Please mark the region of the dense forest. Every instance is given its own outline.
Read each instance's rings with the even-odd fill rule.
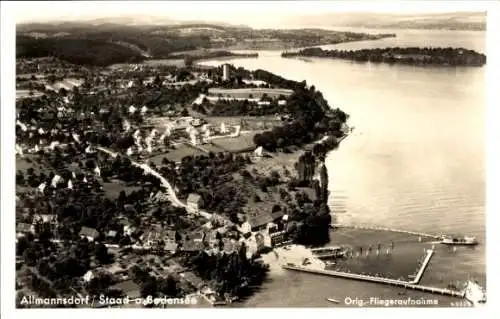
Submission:
[[[61,39],[49,38],[39,39],[23,36],[18,36],[16,40],[16,57],[21,58],[56,57],[64,61],[80,65],[87,65],[104,66],[115,63],[132,62],[138,62],[143,60],[144,58],[141,54],[129,48],[113,43],[109,43],[104,41],[83,39]]]
[[[309,57],[336,58],[363,62],[388,63],[398,63],[414,65],[430,65],[453,66],[483,66],[486,62],[486,56],[475,51],[462,48],[430,48],[408,47],[404,48],[397,47],[393,48],[383,48],[356,50],[351,51],[341,50],[324,50],[320,48],[309,48],[301,50],[297,52],[283,52],[281,57],[294,57],[298,56]]]

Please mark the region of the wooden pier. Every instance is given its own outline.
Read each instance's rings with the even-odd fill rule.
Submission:
[[[364,226],[348,225],[338,224],[332,223],[330,226],[333,228],[351,228],[355,229],[372,230],[383,231],[394,232],[403,233],[411,235],[418,235],[416,236],[435,238],[437,239],[441,237],[440,235],[424,233],[422,232],[418,232],[406,230],[396,229],[391,228],[375,227]]]
[[[426,256],[417,274],[414,279],[410,282],[409,283],[413,284],[417,284],[419,283],[428,264],[434,252],[434,250],[432,249],[428,249],[427,252]]]
[[[355,274],[343,272],[328,270],[315,269],[304,267],[292,265],[289,264],[281,266],[285,269],[304,272],[316,274],[323,275],[338,277],[363,281],[372,282],[391,285],[401,287],[407,289],[411,289],[435,294],[448,295],[448,296],[464,298],[466,292],[462,291],[458,291],[442,288],[426,286],[415,284],[411,282],[404,281],[381,277],[376,277],[367,275]],[[413,282],[416,280],[421,278],[416,278]]]

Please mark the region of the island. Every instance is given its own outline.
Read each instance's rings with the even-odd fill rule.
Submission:
[[[409,47],[391,47],[389,48],[363,49],[361,50],[324,50],[320,48],[308,48],[295,52],[284,52],[280,55],[285,58],[294,57],[314,57],[342,59],[361,62],[386,63],[395,64],[395,63],[419,66],[424,66],[428,65],[437,66],[483,66],[486,62],[486,56],[473,50],[469,50],[462,48],[431,48]]]

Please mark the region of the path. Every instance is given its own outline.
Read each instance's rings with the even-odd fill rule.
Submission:
[[[177,207],[181,207],[185,208],[188,212],[192,213],[197,214],[207,219],[211,219],[213,215],[203,210],[195,211],[186,204],[179,200],[173,188],[166,178],[161,175],[160,173],[153,169],[147,164],[141,164],[134,161],[127,156],[122,154],[120,155],[125,157],[129,159],[133,165],[142,169],[147,174],[153,175],[159,179],[163,187],[166,188],[170,199],[171,199],[173,205]],[[112,151],[102,147],[97,147],[95,148],[114,157],[118,157],[119,153]]]

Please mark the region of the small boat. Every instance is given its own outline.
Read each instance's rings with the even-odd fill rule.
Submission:
[[[336,299],[331,298],[327,298],[327,301],[338,304],[339,302],[340,304],[340,301]]]
[[[345,257],[347,253],[347,249],[345,247],[339,246],[328,246],[330,247],[316,248],[311,249],[311,251],[315,257],[320,259],[339,258],[343,258]]]
[[[455,236],[442,236],[440,242],[440,243],[448,245],[477,245],[478,243],[477,239],[475,237],[471,236],[465,236],[461,237]]]

